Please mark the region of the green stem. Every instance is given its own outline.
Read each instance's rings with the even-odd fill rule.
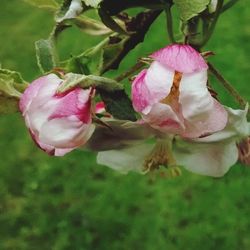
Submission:
[[[204,36],[202,40],[199,44],[199,46],[200,48],[204,46],[209,40],[211,37],[213,33],[219,17],[221,12],[221,8],[222,10],[224,0],[219,0],[217,6],[212,23],[210,27],[207,31],[206,35]]]
[[[221,8],[221,13],[222,13],[229,9],[239,1],[240,0],[232,0],[228,2],[223,6],[222,10]]]
[[[118,82],[120,82],[125,79],[133,75],[134,74],[139,70],[146,64],[140,61],[138,62],[134,65],[127,71],[123,73],[114,79]]]
[[[167,6],[165,10],[167,23],[167,30],[170,42],[172,43],[176,43],[175,37],[174,36],[173,25],[172,16],[171,9],[171,5],[169,4],[167,4]]]

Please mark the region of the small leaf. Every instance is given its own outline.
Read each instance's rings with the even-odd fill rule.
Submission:
[[[107,35],[111,33],[113,31],[107,27],[100,22],[94,19],[85,16],[83,17],[79,17],[72,20],[73,23],[84,32],[91,35]]]
[[[124,90],[119,90],[111,92],[108,92],[104,90],[101,90],[100,93],[101,96],[103,101],[104,101],[107,112],[109,112],[115,118],[123,120],[127,120],[136,121],[136,117],[134,109],[133,109],[131,101],[127,95]]]
[[[109,43],[103,48],[102,63],[100,66],[101,70],[101,72],[105,72],[119,57],[121,53],[122,54],[124,50],[124,47],[129,39],[129,38],[130,37],[121,35],[119,36],[111,36],[110,39]]]
[[[35,44],[37,60],[38,65],[42,73],[45,73],[51,70],[56,66],[55,61],[55,55],[53,42],[50,40],[45,40],[44,39],[37,41]]]
[[[103,0],[83,0],[86,5],[94,8],[97,8],[102,1]]]
[[[0,114],[5,114],[14,112],[18,111],[18,104],[21,94],[25,89],[27,87],[27,83],[23,80],[21,76],[18,72],[12,71],[5,69],[1,69],[0,67]]]
[[[68,19],[73,19],[80,15],[84,9],[84,7],[81,0],[64,0],[62,6],[56,16],[56,21],[60,23],[61,22]]]
[[[204,10],[205,10],[210,2],[210,0],[191,0],[193,1],[187,0],[173,0],[177,7],[180,13],[180,17],[183,21],[187,21],[193,17],[196,16]]]
[[[100,75],[102,70],[103,64],[102,65],[103,59],[102,60],[103,54],[103,47],[104,47],[108,44],[109,40],[108,38],[105,39],[95,46],[89,49],[88,49],[81,54],[77,56],[73,56],[68,62],[66,66],[68,72],[70,72],[88,75],[91,74],[96,75]]]
[[[117,90],[122,90],[123,86],[114,80],[104,77],[92,75],[87,75],[79,74],[69,73],[65,75],[65,79],[64,80],[61,84],[58,90],[59,94],[77,86],[84,88],[94,87],[98,89],[103,90],[110,92]]]
[[[115,32],[120,33],[118,34],[128,35],[127,31],[116,22],[108,13],[105,9],[101,8],[102,9],[99,9],[98,13],[103,23],[109,28]]]
[[[22,0],[25,2],[32,5],[37,7],[39,8],[43,8],[50,9],[54,10],[58,8],[58,3],[54,0]]]

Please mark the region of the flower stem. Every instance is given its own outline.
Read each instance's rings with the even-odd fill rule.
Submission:
[[[222,82],[223,87],[231,94],[240,106],[240,107],[244,109],[247,103],[247,101],[243,99],[236,89],[233,87],[231,83],[227,81],[217,69],[210,63],[208,63],[209,69],[212,74],[218,79],[221,84]]]
[[[232,0],[228,2],[223,6],[222,10],[221,8],[221,13],[222,13],[229,9],[240,0]]]
[[[171,8],[170,4],[167,4],[167,6],[165,10],[167,23],[167,30],[170,42],[172,43],[176,43],[174,36],[173,28],[173,24],[172,17]]]
[[[214,17],[212,22],[211,25],[206,32],[206,33],[202,40],[199,44],[199,48],[203,47],[209,40],[210,39],[212,35],[216,25],[221,12],[221,8],[222,10],[224,0],[219,0],[217,6],[215,14],[214,12]]]
[[[129,70],[123,73],[114,79],[118,82],[120,82],[125,79],[131,76],[139,70],[146,64],[140,61],[137,62],[137,63],[132,66]]]

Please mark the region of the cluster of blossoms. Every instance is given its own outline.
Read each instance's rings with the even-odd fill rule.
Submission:
[[[104,125],[101,123],[94,125],[93,118],[98,113],[105,111],[103,104],[94,105],[94,88],[84,89],[77,87],[58,95],[57,90],[63,80],[53,73],[40,78],[31,83],[22,96],[20,102],[20,109],[25,119],[26,124],[32,137],[38,146],[51,155],[62,156],[76,148],[84,147],[94,151],[98,151],[97,162],[110,167],[121,172],[126,173],[131,170],[143,173],[157,169],[162,166],[171,167],[182,166],[191,171],[199,174],[218,177],[224,175],[231,166],[235,164],[238,158],[237,141],[249,135],[249,124],[246,118],[248,107],[243,110],[235,110],[221,105],[210,93],[207,86],[207,75],[208,67],[202,56],[189,45],[171,45],[152,54],[153,61],[148,69],[142,70],[132,82],[132,101],[135,111],[141,115],[141,119],[136,122],[117,120],[110,116],[101,118]]]

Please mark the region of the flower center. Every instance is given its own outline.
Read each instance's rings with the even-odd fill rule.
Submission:
[[[173,142],[168,140],[164,140],[160,139],[162,140],[158,140],[155,146],[150,154],[145,158],[144,165],[144,171],[146,172],[155,170],[160,168],[160,166],[168,167],[169,166],[175,166],[176,164],[175,160],[173,156],[171,147],[172,143]]]
[[[175,71],[175,73],[173,83],[169,94],[162,100],[161,99],[161,103],[167,104],[172,106],[177,107],[178,105],[180,92],[179,90],[180,84],[182,77],[182,73]]]

